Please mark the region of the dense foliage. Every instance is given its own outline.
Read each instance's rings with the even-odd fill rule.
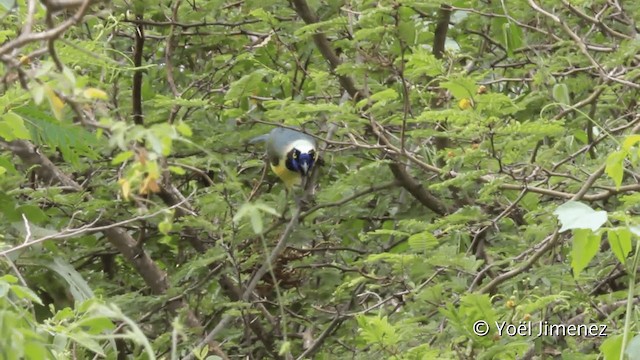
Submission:
[[[0,76],[0,282],[0,358],[217,359],[640,359],[636,279],[639,255],[640,125],[637,102],[640,74],[640,43],[636,25],[640,4],[615,0],[451,1],[314,1],[192,0],[188,1],[0,0]],[[276,126],[300,128],[320,139],[323,165],[316,167],[306,187],[287,191],[265,165],[263,148],[247,142]],[[537,335],[540,322],[562,326],[606,326],[605,332]],[[532,323],[534,334],[513,335],[513,327]]]

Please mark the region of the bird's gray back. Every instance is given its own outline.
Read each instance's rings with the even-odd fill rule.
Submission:
[[[275,128],[268,134],[267,143],[267,152],[269,157],[273,160],[274,158],[279,159],[280,156],[284,154],[289,150],[288,147],[296,140],[304,139],[310,142],[315,148],[316,142],[314,138],[301,132],[295,130],[284,128]]]

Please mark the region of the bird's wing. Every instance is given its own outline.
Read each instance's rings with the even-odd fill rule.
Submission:
[[[284,157],[291,149],[294,142],[299,139],[303,136],[307,136],[299,132],[284,128],[277,127],[272,130],[269,134],[267,141],[266,140],[267,152],[270,157]]]
[[[275,165],[291,150],[293,143],[299,140],[307,140],[314,147],[316,146],[316,142],[314,138],[299,131],[278,127],[273,129],[267,134],[262,135],[252,139],[249,143],[265,142],[268,157],[270,162]]]
[[[250,141],[249,139],[249,144],[254,144],[267,141],[270,135],[271,134],[265,134],[252,138]]]

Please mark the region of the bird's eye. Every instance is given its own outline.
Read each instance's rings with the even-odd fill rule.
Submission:
[[[293,159],[297,159],[300,153],[299,150],[295,149],[294,150],[292,155]]]
[[[312,158],[315,160],[316,156],[316,154],[314,150],[310,150],[308,153],[311,157]]]

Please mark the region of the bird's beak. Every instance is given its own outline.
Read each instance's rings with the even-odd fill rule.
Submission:
[[[309,164],[305,162],[300,165],[302,171],[302,175],[306,176],[308,174],[309,168]]]

